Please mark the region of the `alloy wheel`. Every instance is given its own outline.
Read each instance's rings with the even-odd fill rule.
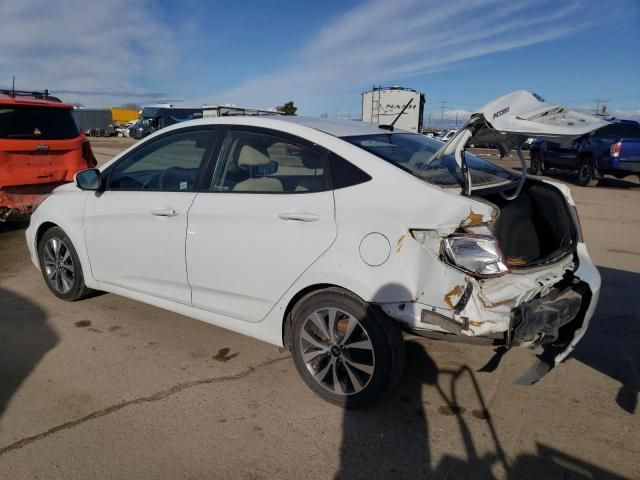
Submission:
[[[375,357],[373,345],[368,333],[361,323],[351,314],[336,308],[322,308],[311,313],[304,321],[299,341],[303,360],[307,368],[316,382],[334,394],[343,395],[351,395],[362,391],[370,381],[373,376],[375,365]]]
[[[45,243],[43,261],[46,274],[53,288],[58,292],[64,294],[70,291],[74,283],[75,270],[71,252],[65,243],[60,238],[52,237]]]

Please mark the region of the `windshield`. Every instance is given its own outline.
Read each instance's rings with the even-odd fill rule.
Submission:
[[[71,110],[63,108],[53,108],[31,107],[0,105],[0,138],[11,139],[32,139],[51,140],[72,139],[81,134]]]
[[[343,139],[411,173],[428,182],[444,187],[456,187],[464,185],[462,174],[453,154],[447,155],[433,162],[427,163],[431,156],[443,146],[441,142],[420,134],[402,133],[390,133],[348,137]],[[465,159],[471,175],[473,186],[486,186],[513,180],[516,178],[507,171],[470,153],[464,152]]]

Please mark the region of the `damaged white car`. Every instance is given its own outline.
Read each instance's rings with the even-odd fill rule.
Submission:
[[[75,183],[58,188],[34,212],[26,236],[32,258],[52,292],[63,300],[78,300],[97,290],[113,292],[291,349],[296,367],[307,385],[326,400],[351,408],[373,402],[400,378],[405,362],[401,328],[426,337],[482,342],[502,348],[541,345],[545,349],[523,381],[530,384],[567,356],[586,331],[598,299],[601,281],[583,242],[575,207],[566,187],[528,178],[519,147],[531,136],[538,138],[578,137],[603,126],[603,121],[545,103],[541,98],[521,90],[484,106],[446,145],[421,135],[357,122],[293,117],[223,117],[186,122],[158,131],[100,168],[77,173]],[[468,142],[498,144],[504,153],[516,148],[524,166],[521,177],[464,151]]]

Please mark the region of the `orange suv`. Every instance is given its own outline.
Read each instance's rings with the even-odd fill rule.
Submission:
[[[9,90],[0,90],[0,221],[23,218],[27,216],[44,197],[60,184],[72,181],[75,173],[86,168],[94,167],[97,163],[88,140],[78,126],[73,113],[73,107],[50,95],[47,90],[43,92],[28,92]]]

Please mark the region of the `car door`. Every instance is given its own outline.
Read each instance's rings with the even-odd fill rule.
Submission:
[[[277,301],[304,271],[329,248],[336,236],[333,194],[329,187],[326,157],[322,150],[297,138],[270,129],[230,128],[213,172],[210,191],[198,193],[189,212],[186,252],[189,283],[191,287],[193,306],[248,322],[257,322],[263,319]]]
[[[563,139],[558,142],[547,142],[547,150],[544,159],[546,168],[551,166],[568,169],[573,169],[576,167],[577,157],[577,147],[573,139],[569,138],[570,139]]]
[[[84,222],[85,236],[92,274],[100,282],[190,305],[191,297],[186,275],[185,244],[188,210],[194,199],[202,165],[210,152],[214,132],[210,129],[190,129],[173,131],[143,144],[121,159],[104,172],[106,186],[104,190],[88,197],[84,210]]]

